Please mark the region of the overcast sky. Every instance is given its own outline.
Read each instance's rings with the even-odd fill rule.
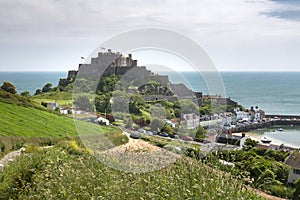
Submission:
[[[71,69],[77,69],[79,63],[83,62],[79,57],[89,55],[96,47],[109,38],[122,32],[138,28],[149,27],[167,28],[182,33],[198,43],[208,53],[219,71],[300,71],[300,1],[292,0],[279,0],[275,1],[263,0],[192,0],[188,1],[182,0],[153,0],[149,1],[133,0],[89,0],[85,1],[73,0],[0,0],[0,71],[65,71]],[[152,54],[145,52],[136,54],[140,64],[154,63],[163,64],[164,60],[163,56],[158,56],[158,60],[154,59]],[[167,64],[180,66],[187,63],[179,62]]]

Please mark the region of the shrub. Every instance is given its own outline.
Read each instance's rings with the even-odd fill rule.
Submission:
[[[41,89],[38,89],[36,90],[34,95],[38,95],[42,93]]]
[[[265,186],[264,189],[268,191],[271,194],[282,198],[286,198],[290,199],[291,198],[293,194],[293,190],[291,188],[287,188],[281,185],[267,185],[269,186]]]
[[[30,97],[30,92],[28,91],[23,91],[25,92],[21,92],[20,95],[26,97]]]
[[[83,153],[83,151],[79,146],[76,140],[72,139],[72,140],[63,141],[61,144],[64,149],[66,149],[69,154],[78,155],[82,155]]]
[[[195,138],[202,140],[205,138],[207,131],[201,126],[199,126],[196,131],[195,134]]]
[[[38,146],[37,146],[30,144],[31,145],[27,145],[25,149],[25,153],[33,153],[38,151],[39,150]]]
[[[5,143],[2,142],[0,138],[0,152],[4,152],[5,150]]]
[[[296,179],[295,185],[295,189],[296,188],[294,193],[293,194],[292,198],[293,200],[297,200],[300,199],[300,177],[297,181]]]
[[[10,82],[3,82],[3,85],[1,87],[3,90],[12,94],[16,94],[17,92],[15,86]]]
[[[93,111],[94,109],[92,105],[87,96],[80,96],[73,101],[75,102],[73,102],[76,107],[81,110],[89,111]]]
[[[0,174],[0,183],[1,181],[0,188],[0,198],[3,199],[16,199],[23,191],[26,187],[32,183],[34,174],[39,170],[41,170],[44,166],[43,162],[44,156],[42,153],[34,153],[31,155],[22,157],[14,162],[14,164],[9,167],[5,168]]]
[[[110,132],[105,134],[110,141],[110,142],[116,146],[118,146],[124,144],[125,144],[129,141],[127,136],[122,134],[122,131],[121,130],[117,130],[117,131]]]
[[[52,84],[51,83],[47,83],[47,85],[46,83],[42,89],[42,92],[49,92],[51,90]]]

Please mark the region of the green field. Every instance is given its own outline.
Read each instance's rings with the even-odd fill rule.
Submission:
[[[31,97],[32,100],[40,105],[42,101],[43,102],[52,102],[57,101],[60,106],[65,106],[67,107],[72,105],[72,93],[70,92],[46,92],[48,93],[44,93],[37,95],[35,95]]]
[[[76,121],[76,125],[73,119],[68,117],[33,108],[34,107],[26,107],[10,104],[0,102],[0,143],[5,143],[5,151],[8,151],[19,148],[28,142],[37,145],[51,145],[56,143],[60,140],[66,138],[74,138],[78,137],[77,130],[80,130],[81,135],[83,134],[87,136],[96,136],[103,133],[114,133],[121,137],[122,137],[121,132],[118,128],[101,126],[83,121]],[[113,134],[111,135],[112,140],[117,140],[117,137]],[[120,143],[119,141],[114,143]]]
[[[14,136],[28,136],[51,137],[60,137],[68,135],[70,136],[74,136],[78,133],[76,133],[75,125],[73,119],[47,112],[48,111],[42,111],[29,107],[24,107],[10,104],[0,103],[0,124],[1,122],[0,131],[0,135],[9,137]]]
[[[95,97],[95,95],[90,93],[82,93],[78,94],[70,92],[46,92],[48,93],[44,93],[30,97],[30,99],[39,105],[42,103],[40,102],[58,102],[59,105],[64,107],[68,107],[72,106],[73,100],[73,98],[80,96],[86,96],[91,100],[89,101],[93,101]]]

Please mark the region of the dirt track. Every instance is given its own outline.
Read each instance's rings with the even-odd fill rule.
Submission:
[[[21,149],[11,152],[5,155],[0,161],[0,170],[2,170],[8,163],[12,161],[17,157],[22,155],[22,152],[26,149],[22,147]]]

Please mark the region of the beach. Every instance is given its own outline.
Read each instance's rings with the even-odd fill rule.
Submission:
[[[287,142],[277,139],[274,137],[269,136],[265,136],[265,135],[266,134],[262,134],[254,132],[246,132],[246,137],[249,137],[251,139],[259,142],[259,144],[262,144],[267,146],[270,145],[274,145],[279,146],[283,144],[288,147],[292,147],[299,148],[299,147],[293,144],[291,144]],[[262,139],[265,137],[268,139],[271,139],[272,140],[270,144],[268,144],[261,142],[261,138]],[[243,134],[241,133],[233,133],[233,135],[241,136]]]

